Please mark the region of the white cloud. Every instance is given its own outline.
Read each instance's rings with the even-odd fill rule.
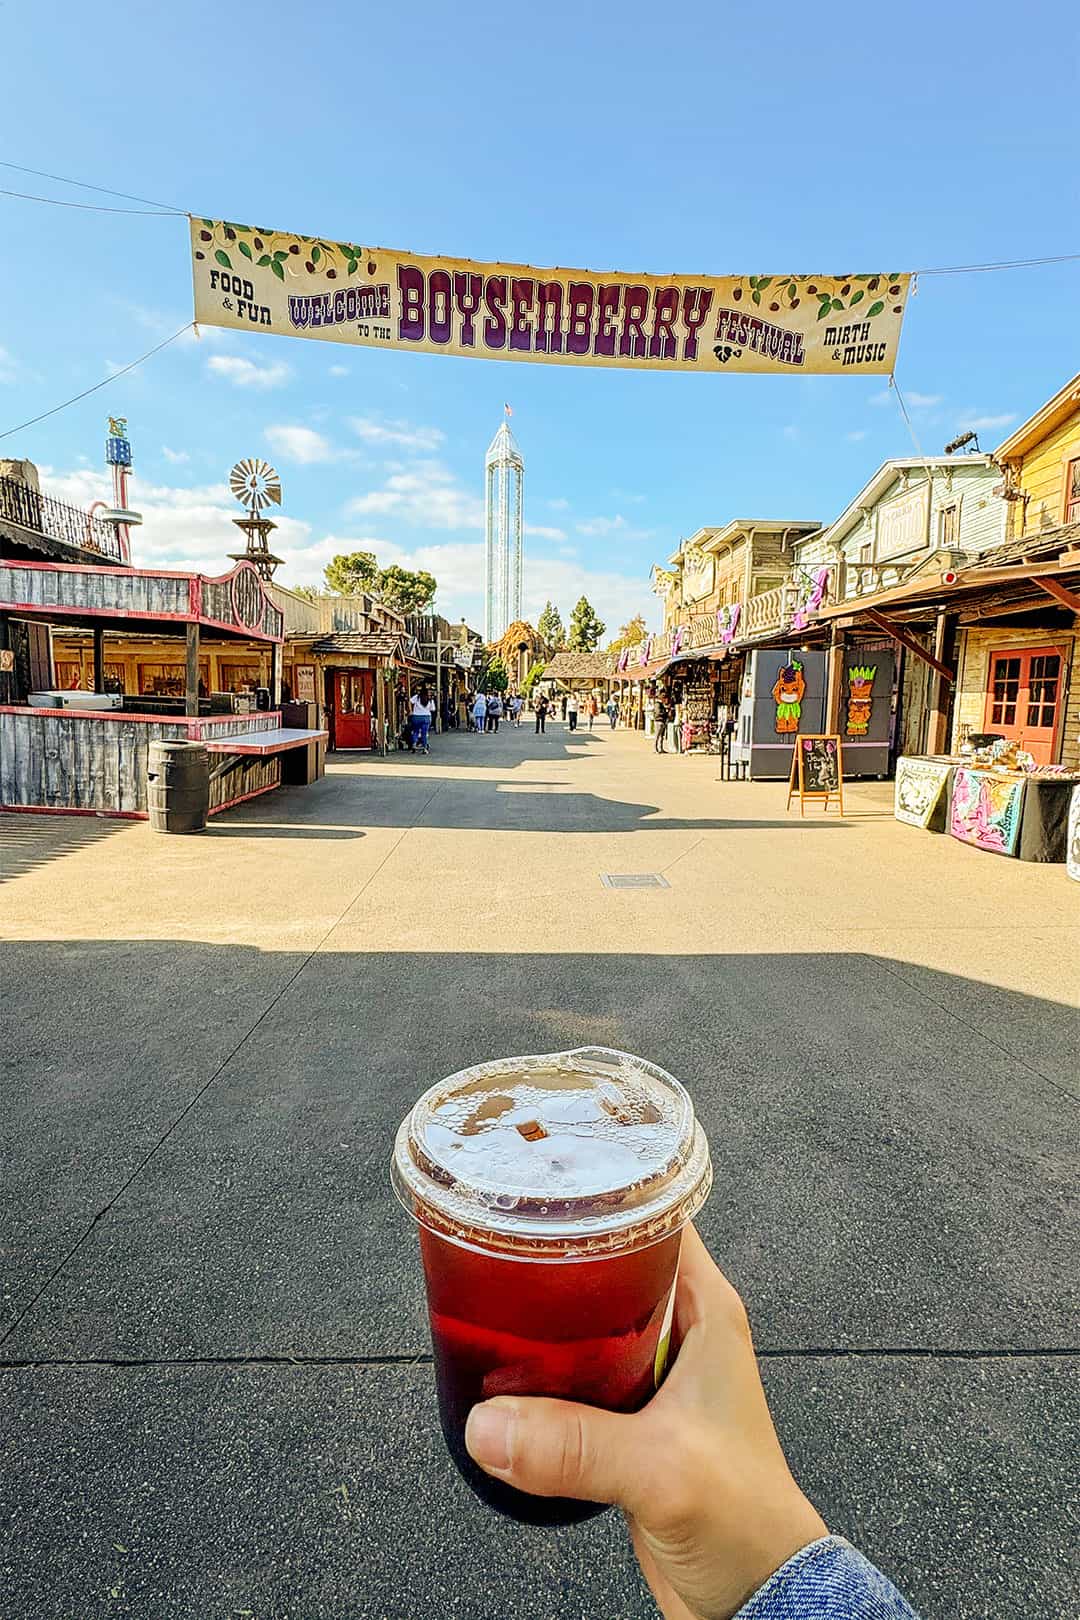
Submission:
[[[372,418],[355,418],[350,418],[350,425],[355,433],[368,444],[387,446],[419,452],[430,452],[435,450],[443,443],[445,436],[441,430],[433,427],[416,427],[403,420],[391,420],[380,422]]]
[[[16,381],[17,372],[14,358],[6,348],[0,345],[0,384],[10,384]]]
[[[648,529],[639,529],[632,527],[620,513],[611,518],[601,516],[581,521],[576,524],[576,529],[580,534],[593,538],[609,536],[615,534],[624,540],[634,540],[651,538],[655,531]]]
[[[557,527],[530,524],[526,523],[524,527],[526,535],[530,535],[537,538],[558,541],[565,541],[567,537],[565,531]]]
[[[280,386],[291,377],[290,368],[283,362],[274,362],[262,365],[240,356],[214,355],[207,360],[206,367],[208,373],[225,378],[235,386],[265,390]]]
[[[174,450],[167,446],[162,445],[162,454],[169,463],[176,465],[184,464],[190,462],[190,456],[188,452]]]
[[[349,367],[339,364],[333,364],[328,369],[329,375],[333,377],[343,377],[349,375]]]
[[[546,504],[552,511],[565,511],[569,509],[571,503],[566,499],[562,497],[548,500]]]
[[[483,503],[474,493],[459,484],[454,474],[437,461],[420,461],[410,469],[393,471],[381,488],[353,498],[347,503],[346,512],[351,516],[394,513],[410,524],[446,529],[481,529],[484,519]]]
[[[396,561],[408,568],[427,568],[439,581],[438,609],[453,620],[464,615],[474,628],[482,623],[483,545],[479,540],[453,540],[408,548],[370,533],[314,535],[308,523],[279,514],[272,544],[284,562],[277,576],[283,583],[319,585],[326,564],[335,554],[359,549],[373,551],[383,565]],[[231,568],[228,554],[238,548],[238,535],[232,520],[240,511],[223,482],[190,487],[139,483],[134,499],[145,523],[132,534],[135,566],[189,568],[216,576]],[[649,614],[656,608],[643,577],[587,568],[571,559],[546,558],[531,564],[526,552],[524,610],[534,624],[548,597],[560,603],[565,618],[580,595],[585,594],[612,633],[639,610]],[[65,473],[41,467],[43,489],[85,509],[96,499],[110,500],[112,486],[105,472],[80,468]],[[402,492],[408,502],[416,491]],[[453,483],[435,486],[453,491]]]
[[[903,390],[904,402],[912,409],[930,408],[941,403],[944,396],[933,394],[928,394],[913,390]],[[869,403],[874,406],[886,406],[895,398],[895,391],[888,387],[870,396]]]
[[[1006,427],[1016,420],[1016,413],[988,414],[969,411],[962,414],[957,421],[957,428],[961,431],[987,431]]]
[[[643,494],[631,492],[618,488],[610,490],[611,498],[622,503],[633,504],[641,504],[646,500],[646,496]]]
[[[271,446],[278,455],[305,465],[328,462],[336,459],[338,453],[325,437],[314,430],[300,425],[277,424],[266,427],[265,435]]]
[[[860,442],[868,436],[867,430],[862,429],[859,429],[848,432],[846,437],[849,442],[856,443]]]

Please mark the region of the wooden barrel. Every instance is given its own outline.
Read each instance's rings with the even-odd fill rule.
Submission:
[[[209,805],[209,757],[203,743],[182,741],[150,742],[148,764],[148,804],[150,824],[154,830],[171,833],[190,833],[205,830]]]

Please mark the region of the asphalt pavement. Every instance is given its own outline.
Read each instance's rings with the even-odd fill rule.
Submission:
[[[392,1131],[420,1089],[479,1059],[599,1042],[651,1056],[690,1086],[711,1140],[717,1181],[699,1227],[748,1303],[775,1418],[797,1475],[828,1521],[890,1572],[928,1620],[1062,1620],[1078,1612],[1080,1398],[1075,1194],[1080,1077],[1080,891],[1059,868],[1022,866],[895,823],[889,783],[852,784],[845,815],[787,813],[781,784],[720,783],[711,758],[657,758],[639,735],[571,733],[556,721],[543,739],[526,729],[434,738],[431,756],[332,758],[324,783],[255,800],[188,839],[94,818],[0,816],[0,1617],[4,1620],[414,1620],[561,1620],[654,1617],[616,1514],[557,1532],[510,1525],[475,1502],[446,1457],[438,1429],[415,1235],[388,1189]],[[659,873],[666,887],[610,889],[609,874]]]

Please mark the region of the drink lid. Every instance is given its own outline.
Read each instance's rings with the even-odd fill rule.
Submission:
[[[419,1099],[396,1133],[391,1182],[404,1207],[426,1228],[462,1245],[534,1259],[589,1258],[644,1247],[678,1230],[697,1213],[709,1193],[712,1175],[708,1146],[685,1087],[658,1066],[619,1051],[591,1046],[561,1053],[509,1058],[472,1067],[438,1082]]]

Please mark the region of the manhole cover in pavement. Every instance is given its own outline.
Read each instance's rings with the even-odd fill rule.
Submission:
[[[670,888],[669,883],[660,873],[600,873],[601,882],[605,887],[617,889]]]

